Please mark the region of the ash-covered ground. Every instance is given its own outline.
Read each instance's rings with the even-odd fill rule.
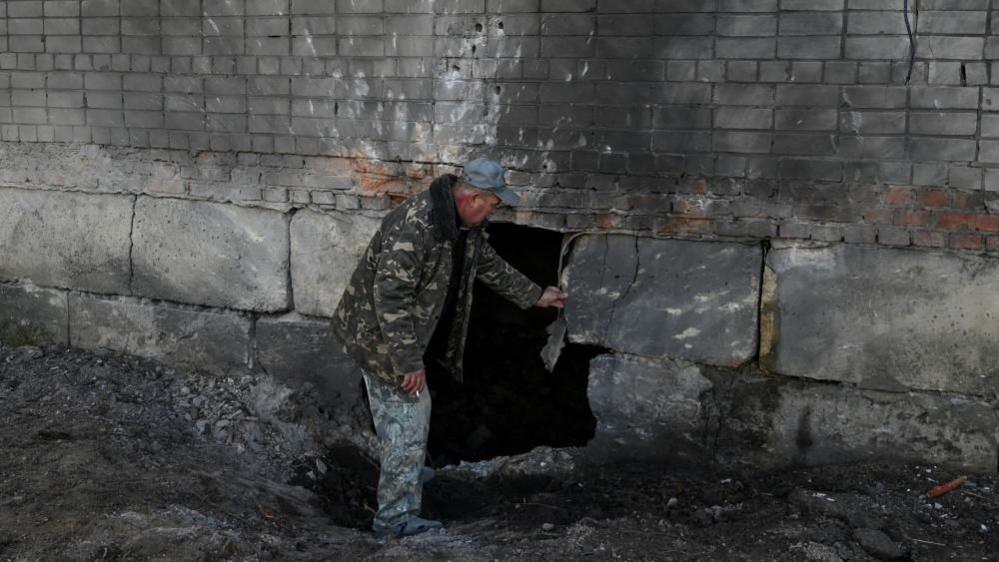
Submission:
[[[522,455],[442,468],[425,490],[426,515],[444,520],[446,531],[400,540],[373,540],[369,533],[377,469],[363,411],[330,414],[313,391],[290,391],[259,373],[209,376],[117,354],[96,354],[62,348],[0,347],[0,560],[594,560],[999,560],[999,496],[995,474],[971,474],[963,487],[933,501],[926,490],[962,474],[930,465],[849,465],[760,472],[706,466],[697,470],[641,464],[605,466],[588,464],[583,450],[541,448]]]

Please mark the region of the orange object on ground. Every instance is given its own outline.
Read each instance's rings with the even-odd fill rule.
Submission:
[[[941,485],[931,488],[928,492],[928,497],[936,499],[958,488],[968,480],[968,476],[962,476],[958,478]]]

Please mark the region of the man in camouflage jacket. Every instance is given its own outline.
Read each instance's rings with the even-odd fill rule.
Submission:
[[[500,258],[488,242],[482,225],[501,203],[516,204],[520,199],[504,185],[504,169],[496,162],[480,159],[467,163],[462,178],[447,174],[434,181],[430,189],[406,201],[387,216],[373,238],[352,277],[333,319],[333,330],[363,372],[374,422],[381,444],[381,470],[378,489],[379,509],[373,526],[376,534],[412,535],[441,525],[418,517],[422,496],[421,472],[424,463],[431,405],[426,386],[425,356],[432,355],[456,380],[462,380],[462,360],[471,307],[473,282],[477,279],[521,307],[562,307],[567,296],[555,287],[541,288]]]

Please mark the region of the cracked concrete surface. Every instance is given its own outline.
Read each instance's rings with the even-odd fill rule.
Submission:
[[[582,237],[577,243],[567,269],[568,286],[572,296],[566,307],[570,341],[603,346],[628,353],[650,357],[671,357],[710,364],[735,366],[752,359],[757,353],[757,319],[762,251],[758,245],[641,238],[623,235],[594,235]]]

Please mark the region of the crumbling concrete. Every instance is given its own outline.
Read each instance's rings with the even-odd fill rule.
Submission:
[[[256,323],[255,335],[256,361],[259,366],[276,379],[294,388],[308,383],[318,389],[324,403],[347,410],[361,401],[362,387],[360,372],[355,365],[345,354],[340,343],[334,338],[328,321],[303,318],[295,314],[278,317],[261,318]]]
[[[241,314],[221,311],[191,309],[130,298],[103,298],[93,295],[74,293],[69,296],[70,320],[70,341],[72,345],[87,349],[106,348],[145,357],[149,357],[219,373],[248,368],[250,353],[250,320]]]
[[[801,464],[814,465],[874,459],[906,459],[919,462],[966,467],[975,471],[994,472],[999,454],[999,414],[991,404],[983,400],[930,393],[911,392],[902,394],[854,388],[847,385],[835,385],[790,381],[779,389],[776,410],[765,408],[759,411],[770,413],[768,424],[762,427],[769,435],[767,445],[756,451],[746,451],[750,457],[765,457],[769,465]],[[759,402],[743,394],[735,400],[748,398],[751,404],[760,405],[772,398],[760,397]]]
[[[68,307],[66,291],[40,288],[30,284],[0,284],[0,340],[20,345],[35,345],[46,342],[68,344]]]
[[[762,249],[755,245],[651,239],[620,235],[591,235],[576,240],[563,280],[571,293],[566,310],[570,341],[603,346],[628,353],[650,357],[669,357],[716,365],[738,365],[754,357],[757,349],[757,308],[759,296]]]
[[[360,215],[337,212],[322,213],[309,210],[303,210],[295,214],[291,226],[291,271],[295,310],[303,314],[331,317],[364,250],[380,224],[380,219]]]
[[[727,464],[746,464],[769,468],[799,465],[817,465],[855,460],[902,459],[948,465],[961,465],[981,471],[993,471],[999,454],[999,414],[987,401],[929,393],[899,393],[860,389],[850,386],[767,376],[756,371],[709,368],[682,361],[653,360],[615,355],[600,355],[591,362],[589,396],[597,424],[596,433],[587,450],[597,458],[636,459],[662,459],[674,462],[699,462],[708,457]]]
[[[87,194],[0,188],[0,281],[27,280],[41,287],[67,288],[113,294],[128,294],[130,237],[133,197],[129,196]]]
[[[215,203],[140,197],[136,205],[133,258],[134,266],[133,288],[136,295],[201,305],[259,311],[285,310],[290,306],[288,275],[288,218],[282,213]]]
[[[617,457],[676,458],[680,456],[704,453],[704,394],[712,388],[713,384],[697,365],[687,362],[666,360],[658,361],[645,360],[637,357],[608,354],[598,356],[591,361],[587,394],[593,414],[597,420],[594,438],[588,447],[596,454]]]
[[[768,276],[763,365],[783,375],[854,383],[863,388],[902,392],[912,389],[945,391],[986,396],[995,395],[999,378],[995,365],[999,364],[999,302],[995,297],[999,279],[999,263],[987,257],[840,245],[827,247],[780,246],[769,253],[766,266],[774,273]]]

